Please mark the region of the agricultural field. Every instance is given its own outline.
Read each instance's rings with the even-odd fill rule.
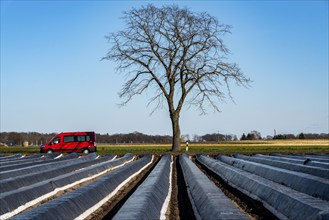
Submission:
[[[98,146],[99,152],[86,155],[74,153],[66,154],[55,153],[51,154],[41,154],[37,152],[38,148],[28,147],[25,154],[17,152],[12,153],[4,152],[0,157],[0,219],[91,219],[325,219],[329,218],[329,151],[325,141],[314,143],[304,141],[299,144],[285,142],[284,146],[275,142],[245,142],[238,144],[225,143],[210,145],[189,145],[189,152],[170,153],[170,146]]]
[[[329,140],[259,140],[255,141],[230,141],[210,144],[206,143],[193,143],[188,145],[188,149],[187,153],[185,143],[182,143],[181,148],[182,150],[178,154],[182,153],[195,154],[203,153],[208,154],[215,154],[222,153],[226,154],[243,153],[247,154],[262,153],[329,153]],[[97,154],[104,155],[110,153],[121,155],[126,153],[143,154],[147,153],[156,154],[171,153],[171,145],[167,144],[133,144],[119,145],[97,144]],[[28,154],[39,153],[40,148],[36,146],[22,147],[18,146],[10,147],[2,147],[0,149],[0,154],[16,154],[14,153]]]

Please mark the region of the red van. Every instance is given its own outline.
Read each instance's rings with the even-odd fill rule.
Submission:
[[[48,143],[41,147],[40,152],[42,153],[63,152],[79,152],[87,154],[87,153],[92,152],[96,152],[96,137],[95,132],[64,132],[57,135],[48,142]]]

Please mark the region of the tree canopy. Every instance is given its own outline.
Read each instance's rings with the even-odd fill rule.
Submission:
[[[110,33],[107,37],[112,46],[104,59],[112,60],[118,63],[118,70],[123,71],[127,74],[128,78],[119,94],[124,100],[122,104],[126,104],[136,95],[141,94],[150,87],[153,95],[148,104],[155,102],[155,107],[153,111],[162,106],[164,99],[167,103],[173,131],[173,150],[180,150],[180,128],[179,123],[180,113],[184,104],[197,107],[204,115],[210,106],[218,112],[220,102],[227,96],[231,97],[230,86],[231,81],[241,86],[248,86],[250,81],[242,72],[237,64],[226,62],[230,50],[223,44],[223,37],[226,33],[230,33],[230,26],[220,23],[216,17],[210,15],[206,12],[198,13],[193,12],[186,8],[180,8],[174,5],[157,8],[151,4],[138,9],[134,8],[124,13],[123,19],[126,25],[124,29],[114,33]]]

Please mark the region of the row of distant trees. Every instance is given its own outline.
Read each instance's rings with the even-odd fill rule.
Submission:
[[[272,138],[275,139],[329,139],[329,134],[323,133],[319,134],[315,133],[301,133],[297,135],[291,134],[282,134],[276,135]]]
[[[96,138],[98,143],[123,144],[121,143],[151,143],[168,144],[172,142],[172,137],[168,135],[149,135],[137,132],[132,132],[134,133],[124,134],[115,134],[111,135],[107,134],[96,134]]]
[[[141,143],[151,143],[168,144],[172,142],[172,137],[168,135],[147,135],[142,133],[136,132],[126,134],[112,134],[114,135],[106,134],[96,134],[96,142],[101,143],[118,144]],[[36,146],[40,145],[45,144],[53,138],[57,133],[49,133],[27,132],[0,132],[0,144],[9,146],[20,145],[27,141],[29,145],[36,145]]]
[[[292,134],[280,134],[273,136],[262,137],[260,132],[256,131],[252,131],[239,137],[237,135],[231,134],[224,134],[216,133],[201,135],[202,136],[196,135],[181,135],[181,142],[189,141],[190,142],[215,142],[228,141],[247,140],[278,139],[329,139],[329,134],[323,133],[319,134],[315,133],[301,133],[296,135]],[[96,134],[96,138],[98,143],[118,144],[141,144],[145,143],[164,144],[168,144],[172,143],[172,136],[166,135],[149,135],[138,132],[132,132],[134,133],[122,134]],[[50,139],[56,135],[56,133],[49,133],[27,132],[0,132],[0,144],[11,146],[16,145],[21,145],[22,143],[27,141],[31,145],[41,145],[47,143]]]
[[[0,143],[3,144],[10,146],[16,145],[20,145],[27,141],[30,145],[41,145],[47,143],[50,139],[56,135],[56,133],[48,133],[28,132],[1,132],[0,135]]]
[[[275,140],[280,139],[329,139],[329,133],[319,133],[321,134],[315,133],[300,133],[296,135],[292,134],[278,134],[278,135],[262,137],[260,133],[256,131],[253,131],[247,134],[243,134],[240,139],[241,140],[257,140],[266,139],[271,140],[271,139]]]

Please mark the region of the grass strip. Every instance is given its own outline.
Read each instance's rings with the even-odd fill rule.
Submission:
[[[142,154],[162,154],[167,153],[182,154],[180,153],[197,154],[201,153],[204,154],[233,154],[237,153],[242,154],[251,154],[262,153],[266,154],[275,153],[329,153],[329,140],[292,140],[268,141],[261,140],[257,141],[230,141],[210,144],[208,143],[201,143],[189,144],[188,153],[184,143],[181,147],[182,150],[177,152],[171,152],[171,145],[167,144],[160,145],[154,144],[137,144],[117,145],[97,144],[97,154],[104,155],[110,153],[119,155],[123,155],[127,153],[131,153],[139,155]],[[0,149],[0,155],[17,154],[34,154],[39,153],[40,148],[36,146],[22,147],[17,146],[11,147],[2,147]]]

